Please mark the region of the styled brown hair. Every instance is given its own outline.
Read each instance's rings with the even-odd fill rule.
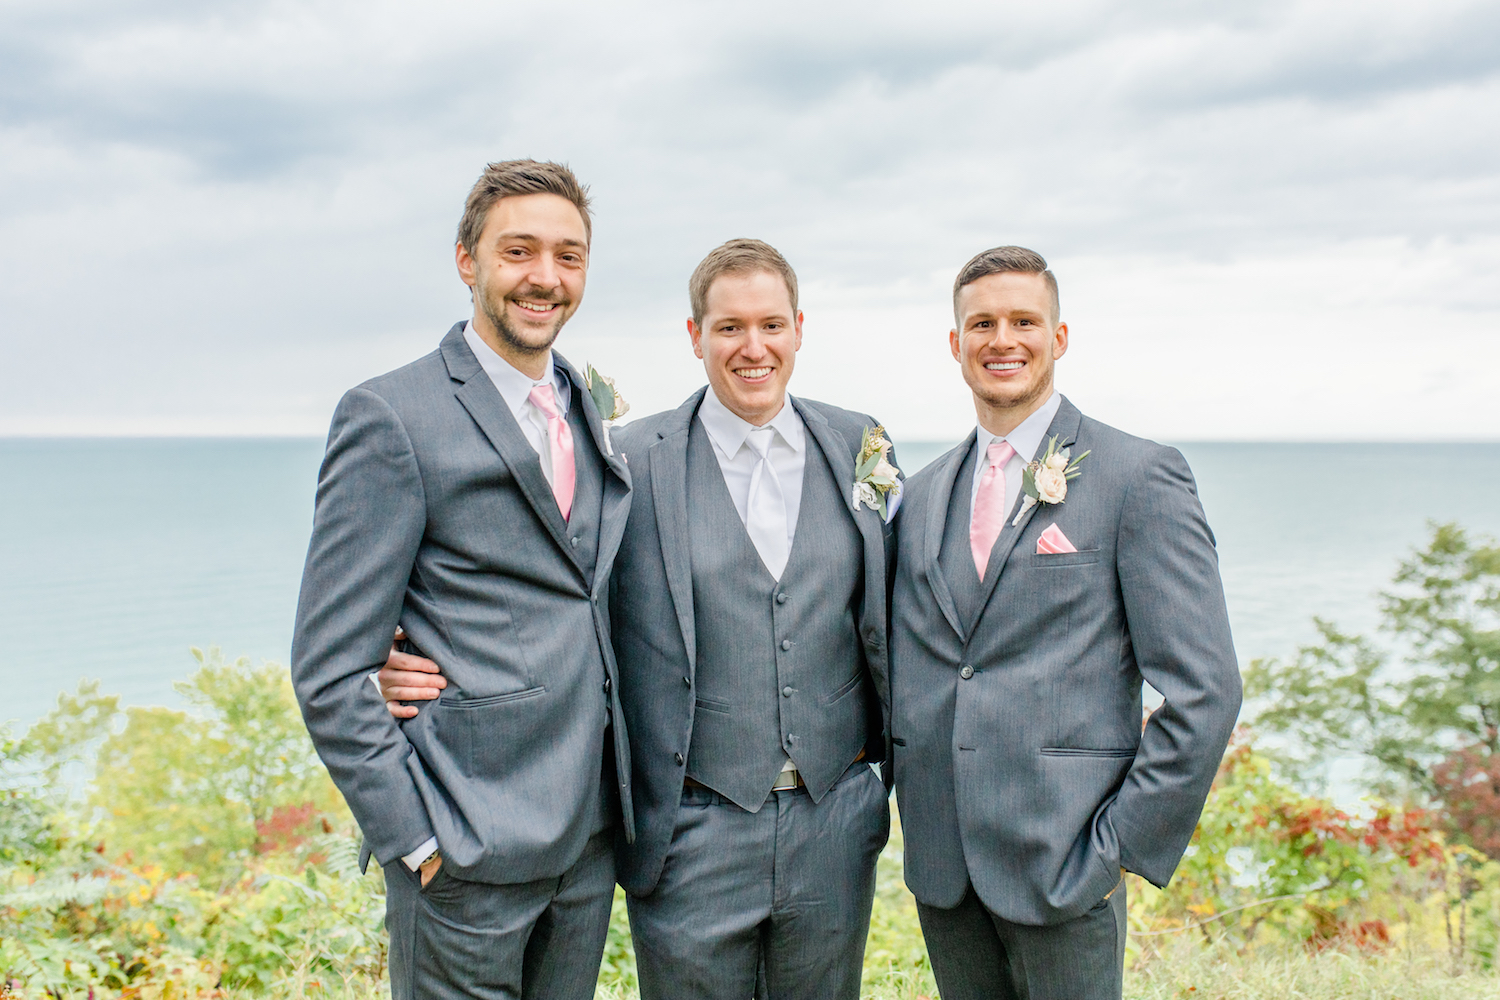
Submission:
[[[1050,292],[1052,308],[1052,321],[1055,326],[1060,317],[1060,302],[1056,278],[1041,255],[1029,249],[1016,246],[1001,246],[984,251],[971,258],[961,269],[953,285],[953,303],[956,324],[963,322],[959,313],[958,294],[963,287],[991,274],[1012,272],[1038,274],[1042,275]]]
[[[457,231],[456,240],[473,256],[490,208],[500,199],[510,196],[546,193],[565,198],[577,207],[582,218],[587,238],[591,241],[591,220],[589,188],[581,184],[568,166],[549,161],[525,159],[490,163],[469,192]]]
[[[689,280],[689,292],[694,324],[701,325],[706,306],[706,296],[714,281],[727,274],[745,274],[765,271],[782,278],[786,285],[794,316],[798,307],[798,285],[795,273],[783,256],[767,243],[756,239],[732,239],[711,251],[696,267]]]

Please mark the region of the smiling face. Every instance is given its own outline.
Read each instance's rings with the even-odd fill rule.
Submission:
[[[517,368],[537,378],[545,370],[546,355],[564,323],[574,314],[583,296],[588,260],[588,236],[581,213],[569,200],[554,194],[531,194],[502,197],[491,206],[472,254],[460,243],[456,249],[456,262],[461,278],[473,289],[475,330],[495,351]]]
[[[780,276],[764,270],[745,273],[726,273],[714,280],[707,293],[701,325],[690,319],[686,322],[696,356],[704,361],[710,385],[724,406],[754,426],[762,426],[776,416],[784,405],[786,389],[801,342],[803,315],[793,309],[788,285]]]
[[[1068,343],[1067,325],[1055,322],[1051,291],[1042,274],[1022,272],[1003,272],[986,275],[961,288],[957,297],[959,328],[950,331],[950,346],[954,358],[960,362],[964,378],[972,390],[980,424],[991,433],[1007,434],[1050,398],[1053,389],[1054,361],[1065,353]]]

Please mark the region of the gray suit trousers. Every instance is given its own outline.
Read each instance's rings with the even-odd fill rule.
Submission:
[[[1122,882],[1110,896],[1079,917],[1056,925],[1034,926],[1011,922],[987,910],[971,886],[957,908],[938,908],[917,902],[918,912],[938,988],[943,1000],[1121,1000],[1126,930],[1126,887]]]
[[[818,804],[802,788],[777,792],[754,814],[707,789],[685,787],[660,881],[649,895],[627,897],[642,1000],[750,1000],[757,988],[757,969],[762,960],[766,995],[772,1000],[858,1000],[862,965],[874,893],[876,860],[890,833],[887,789],[866,764],[853,765]]]
[[[578,861],[561,876],[510,885],[463,881],[441,868],[427,886],[399,860],[385,866],[392,1000],[532,1000],[592,1000],[607,935],[615,881],[613,833],[607,830],[591,837]]]

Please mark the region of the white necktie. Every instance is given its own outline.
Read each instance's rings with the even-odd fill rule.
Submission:
[[[746,442],[755,454],[758,460],[752,472],[746,510],[746,525],[747,531],[761,559],[773,577],[779,580],[788,559],[787,522],[785,499],[779,479],[769,458],[769,453],[775,431],[768,427],[751,430]]]

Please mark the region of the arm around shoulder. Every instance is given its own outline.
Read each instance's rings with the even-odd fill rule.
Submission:
[[[411,851],[434,834],[406,763],[411,748],[367,677],[385,662],[425,525],[426,502],[417,458],[398,415],[386,400],[366,387],[347,392],[336,410],[318,483],[313,530],[303,575],[293,642],[292,678],[306,724],[319,753],[362,828],[369,848],[383,864]]]

